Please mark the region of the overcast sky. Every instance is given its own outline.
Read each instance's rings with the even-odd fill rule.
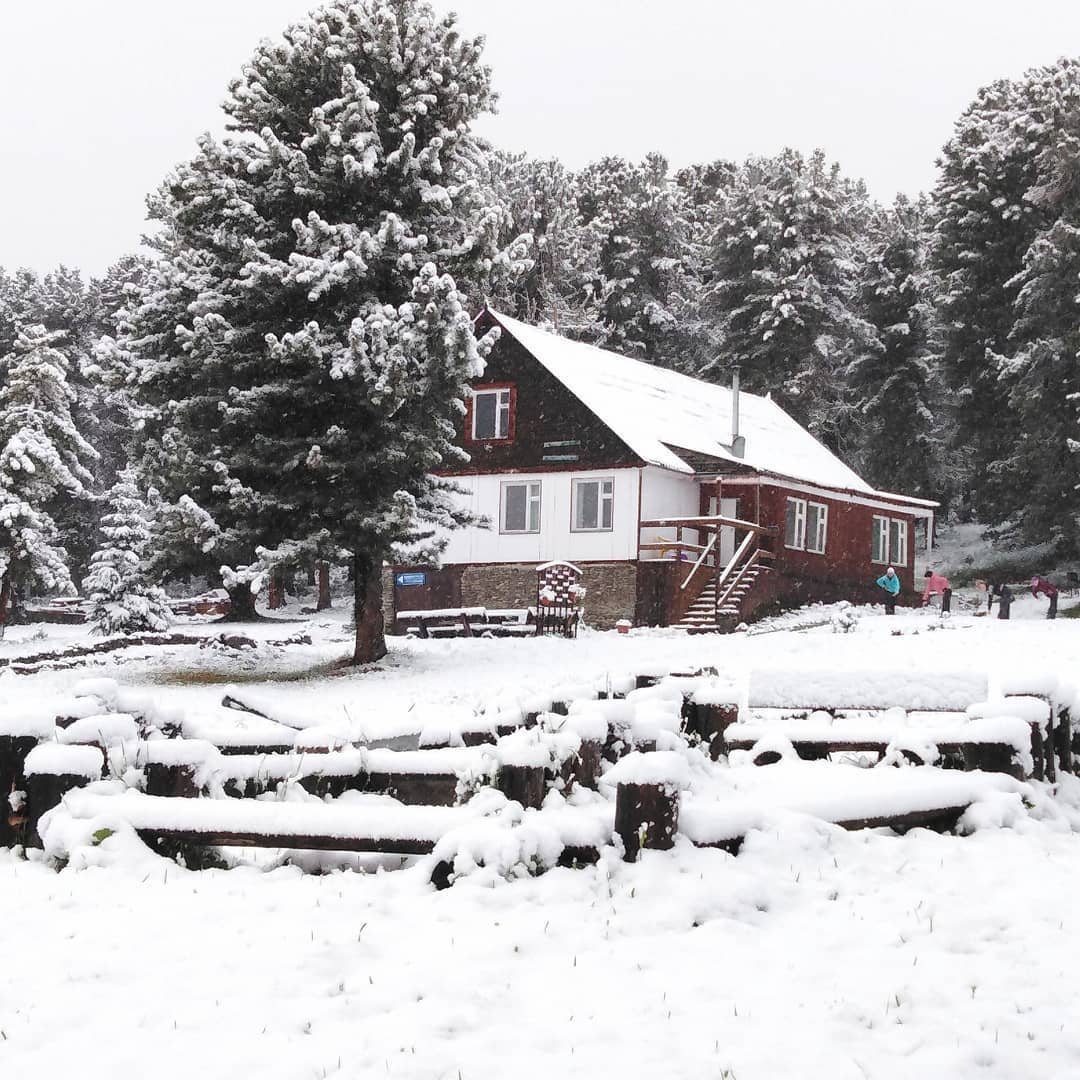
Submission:
[[[463,31],[487,36],[487,54],[501,98],[498,115],[484,119],[478,130],[504,148],[560,158],[573,167],[606,153],[638,158],[655,149],[674,164],[820,145],[882,200],[933,186],[935,156],[979,85],[1080,51],[1080,4],[1074,0],[533,0],[433,0],[438,10],[457,10]],[[94,274],[137,245],[144,226],[144,198],[176,162],[190,156],[199,132],[220,129],[223,91],[260,38],[275,35],[313,6],[309,0],[3,0],[0,49],[0,266],[48,269],[62,261]]]

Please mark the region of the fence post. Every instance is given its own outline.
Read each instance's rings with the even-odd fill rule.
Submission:
[[[545,770],[543,766],[503,764],[499,771],[498,787],[508,799],[519,802],[524,808],[538,809],[542,806],[545,794]]]
[[[24,785],[23,766],[26,756],[38,741],[35,736],[0,735],[0,847],[7,847],[19,842],[21,830],[21,811],[11,804],[11,796],[17,791],[22,791]]]
[[[655,783],[619,783],[617,787],[614,831],[623,841],[625,862],[636,862],[640,848],[667,850],[673,847],[678,824],[679,790],[677,784]]]

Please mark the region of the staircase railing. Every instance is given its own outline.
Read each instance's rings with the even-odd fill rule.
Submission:
[[[766,526],[721,515],[704,515],[689,517],[674,517],[640,521],[642,530],[675,529],[675,541],[660,538],[639,539],[639,559],[657,550],[663,555],[671,554],[676,562],[681,562],[696,553],[696,558],[680,583],[676,577],[670,578],[674,593],[668,617],[677,622],[700,596],[711,579],[715,584],[714,600],[722,596],[726,599],[749,567],[743,568],[752,549],[754,562],[771,556],[768,546],[779,530],[774,526]],[[720,558],[722,529],[732,529],[736,537],[745,534],[731,559],[725,565]],[[684,529],[694,530],[698,543],[693,543],[684,538]],[[754,549],[755,542],[762,546]]]
[[[724,588],[730,584],[730,580],[746,557],[749,550],[756,542],[757,538],[754,533],[748,533],[739,546],[728,563],[718,575],[716,582],[715,595],[718,602],[721,594],[726,596],[730,591],[730,587]],[[715,606],[719,608],[719,601]]]
[[[725,588],[722,593],[718,590],[716,598],[716,610],[717,616],[750,570],[761,561],[762,550],[758,548],[754,550]]]

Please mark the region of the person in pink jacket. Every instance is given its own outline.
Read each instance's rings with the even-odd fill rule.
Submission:
[[[1040,576],[1036,576],[1031,579],[1030,588],[1033,596],[1045,595],[1049,601],[1047,619],[1055,619],[1057,614],[1058,588],[1050,581]]]
[[[923,606],[929,605],[931,595],[941,594],[941,612],[945,614],[951,612],[951,600],[952,592],[949,579],[928,569],[924,575],[926,584],[922,600]]]

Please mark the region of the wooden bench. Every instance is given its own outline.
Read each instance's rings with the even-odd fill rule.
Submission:
[[[485,608],[460,608],[456,609],[416,610],[398,612],[395,616],[395,624],[399,632],[424,639],[442,637],[485,637],[533,636],[536,627],[528,624],[529,614],[527,610],[489,610]]]

